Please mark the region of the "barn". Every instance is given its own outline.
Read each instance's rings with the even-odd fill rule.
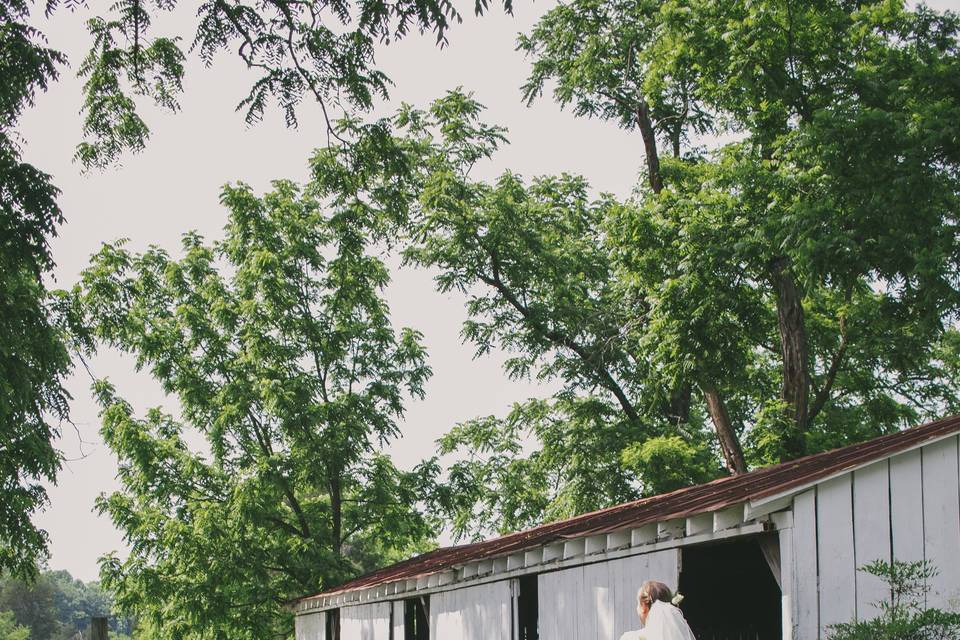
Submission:
[[[830,624],[876,616],[875,602],[890,597],[882,582],[857,568],[876,559],[930,560],[940,572],[928,582],[927,605],[960,611],[960,415],[829,452],[614,507],[477,543],[438,549],[295,602],[297,640],[617,640],[624,631],[637,628],[634,593],[644,580],[657,578],[686,595],[682,608],[699,640],[764,639],[812,640],[825,637]]]

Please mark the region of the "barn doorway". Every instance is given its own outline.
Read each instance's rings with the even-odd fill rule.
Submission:
[[[750,538],[683,547],[678,590],[686,597],[680,606],[697,640],[782,640],[781,591],[773,570],[779,571],[779,543],[776,533]]]

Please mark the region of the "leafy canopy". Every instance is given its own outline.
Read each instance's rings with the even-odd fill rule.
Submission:
[[[138,102],[142,97],[169,111],[178,111],[188,52],[195,52],[208,68],[223,51],[234,53],[257,77],[237,106],[249,124],[260,121],[272,103],[281,109],[288,127],[298,125],[297,107],[305,96],[317,103],[325,119],[329,137],[339,138],[332,120],[334,111],[369,111],[377,98],[386,99],[391,81],[376,65],[376,46],[401,39],[412,31],[432,32],[440,45],[446,44],[449,27],[463,20],[460,12],[450,0],[401,0],[389,4],[376,0],[306,2],[301,0],[273,0],[266,2],[207,0],[196,10],[196,31],[191,34],[156,35],[153,23],[158,14],[179,9],[177,0],[123,0],[111,6],[108,15],[88,20],[92,44],[78,71],[84,79],[84,140],[77,148],[77,158],[86,166],[102,167],[114,162],[122,152],[143,150],[150,130],[138,111]],[[475,0],[474,11],[479,15],[488,9],[488,0]],[[504,0],[504,9],[511,12],[512,0]]]
[[[174,259],[158,247],[133,255],[119,243],[104,246],[84,274],[80,294],[97,339],[130,354],[180,403],[177,418],[153,408],[140,418],[107,380],[95,385],[103,411],[103,438],[120,459],[120,490],[99,500],[98,506],[124,534],[132,550],[126,561],[110,555],[100,561],[104,585],[115,593],[119,609],[137,616],[147,638],[260,638],[289,633],[291,618],[283,603],[427,547],[437,526],[419,507],[436,470],[428,464],[406,473],[395,467],[385,449],[396,436],[406,397],[420,397],[430,370],[416,330],[394,331],[381,293],[389,278],[371,243],[380,234],[357,209],[344,204],[323,208],[315,190],[279,180],[268,194],[257,198],[246,185],[225,187],[221,200],[230,213],[224,240],[208,244],[194,233],[184,235],[182,259]]]
[[[62,383],[71,365],[63,333],[62,304],[48,294],[41,277],[54,265],[48,243],[64,217],[56,201],[59,192],[48,174],[23,160],[17,127],[21,113],[59,76],[57,67],[65,61],[62,55],[46,46],[42,34],[27,23],[29,3],[18,0],[1,0],[0,5],[0,139],[0,382],[0,571],[23,577],[35,576],[37,564],[46,556],[47,536],[30,521],[30,516],[45,505],[48,497],[41,483],[54,481],[60,466],[60,456],[50,441],[59,433],[59,423],[67,417],[69,396]]]
[[[534,61],[525,97],[533,100],[547,88],[579,115],[609,119],[642,138],[645,168],[642,182],[628,199],[593,194],[581,177],[546,176],[529,179],[507,172],[491,183],[473,179],[469,171],[504,142],[503,130],[481,124],[479,105],[457,91],[424,112],[403,109],[392,125],[405,181],[417,201],[400,211],[407,221],[406,258],[437,271],[438,288],[466,293],[470,317],[463,331],[481,355],[498,346],[511,352],[506,373],[553,381],[562,389],[552,400],[519,406],[505,418],[482,418],[462,425],[441,442],[442,453],[460,452],[445,501],[462,533],[475,517],[481,526],[508,529],[715,477],[719,461],[733,473],[858,441],[960,408],[956,375],[960,281],[957,130],[960,112],[957,16],[891,2],[851,3],[824,0],[796,7],[773,2],[666,1],[621,4],[580,0],[552,8],[520,45]],[[375,164],[344,153],[334,163],[342,171]],[[706,132],[725,134],[708,149],[698,144]],[[358,187],[371,192],[391,183],[385,179]],[[528,434],[538,439],[532,454],[521,443]]]

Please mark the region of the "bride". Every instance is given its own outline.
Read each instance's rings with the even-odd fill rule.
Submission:
[[[677,606],[682,598],[678,593],[674,598],[669,588],[664,583],[653,581],[646,581],[640,588],[637,595],[637,612],[643,628],[637,631],[630,631],[623,634],[619,640],[696,640],[682,613]]]

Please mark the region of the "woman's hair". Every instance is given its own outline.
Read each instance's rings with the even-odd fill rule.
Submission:
[[[671,603],[673,596],[668,586],[662,582],[654,581],[646,581],[641,586],[637,593],[638,600],[648,606],[650,606],[656,601],[661,601],[667,603]]]

